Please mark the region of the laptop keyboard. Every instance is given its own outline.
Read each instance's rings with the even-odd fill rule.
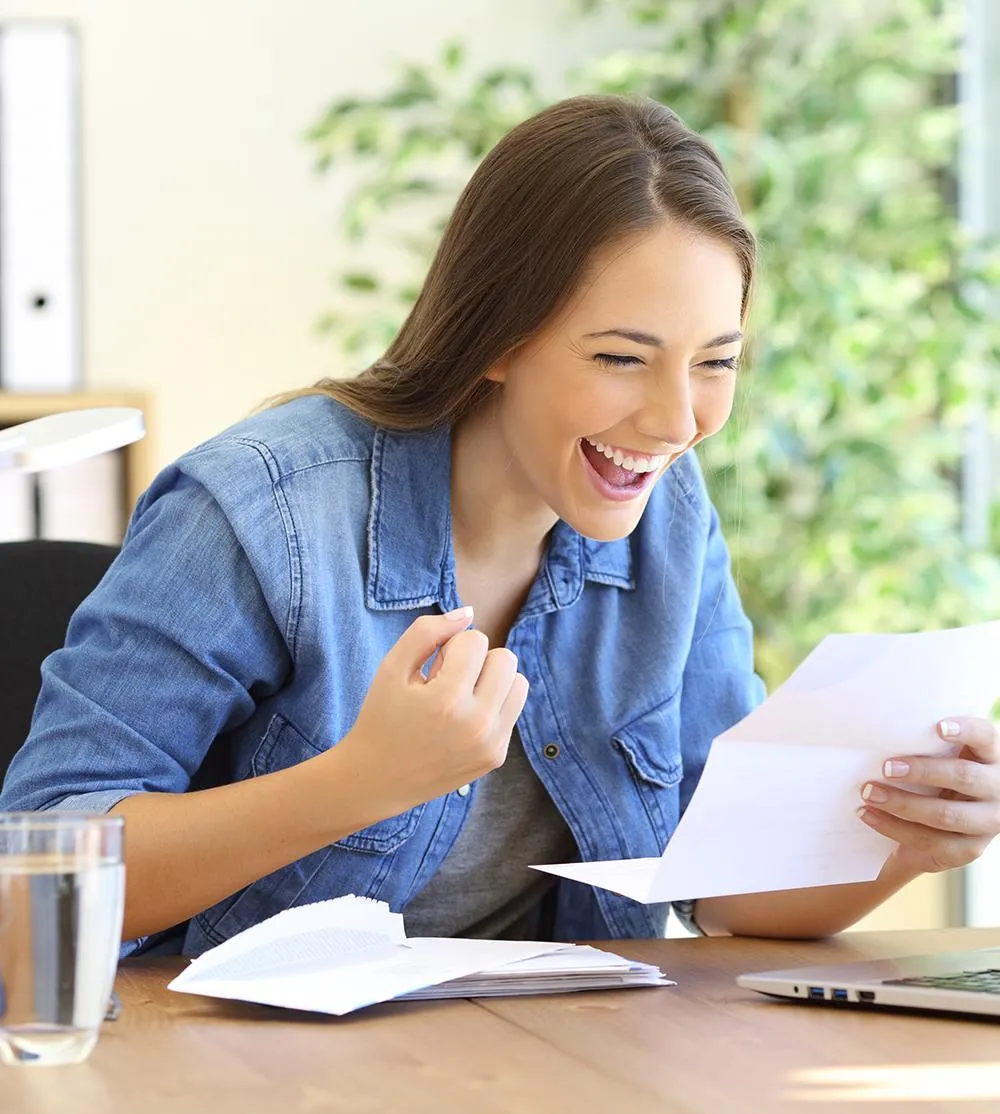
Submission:
[[[883,985],[901,985],[996,994],[1000,994],[1000,969],[985,969],[978,971],[961,972],[952,974],[917,976],[883,981]]]

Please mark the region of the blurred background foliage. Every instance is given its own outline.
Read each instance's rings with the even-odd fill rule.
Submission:
[[[955,203],[959,116],[954,97],[963,8],[959,0],[849,0],[832,6],[807,0],[592,0],[579,6],[581,21],[614,7],[634,30],[634,46],[609,52],[570,75],[565,93],[602,91],[648,95],[671,106],[720,150],[762,250],[762,272],[751,321],[752,342],[733,421],[700,452],[729,541],[739,588],[756,630],[759,668],[770,686],[780,682],[812,646],[829,631],[922,629],[977,621],[1000,614],[1000,564],[995,551],[974,551],[962,541],[961,462],[964,426],[971,413],[990,407],[1000,344],[997,325],[980,312],[1000,271],[988,246],[963,243]],[[358,371],[382,353],[409,308],[453,202],[477,161],[510,127],[548,102],[537,76],[516,66],[471,73],[460,44],[444,44],[437,66],[402,68],[398,82],[379,96],[335,102],[308,133],[320,166],[351,181],[343,219],[365,265],[342,271],[336,309],[321,323],[341,351],[344,373]]]

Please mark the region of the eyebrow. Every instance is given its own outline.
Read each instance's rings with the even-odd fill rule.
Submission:
[[[658,348],[664,347],[664,341],[655,335],[627,328],[615,328],[607,330],[586,334],[586,338],[599,338],[609,336],[618,336],[645,345]],[[704,349],[708,349],[720,347],[743,340],[743,334],[739,331],[719,335],[700,347]]]

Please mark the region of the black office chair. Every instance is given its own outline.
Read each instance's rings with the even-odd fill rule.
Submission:
[[[26,738],[40,686],[40,666],[45,657],[64,643],[68,623],[76,608],[98,583],[118,553],[118,547],[75,541],[36,540],[0,543],[0,782],[12,757]]]
[[[118,553],[118,547],[75,541],[38,540],[0,543],[0,785],[13,756],[22,745],[28,733],[41,682],[40,667],[46,656],[63,645],[69,621],[80,602],[95,588]],[[224,784],[231,780],[231,756],[227,740],[223,736],[210,747],[201,766],[192,776],[190,791]]]

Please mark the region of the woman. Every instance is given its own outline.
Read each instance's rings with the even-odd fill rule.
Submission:
[[[48,659],[31,735],[8,773],[2,808],[111,810],[128,820],[126,940],[195,954],[287,906],[348,893],[369,894],[403,911],[410,934],[591,938],[659,935],[666,910],[527,870],[530,863],[659,855],[696,785],[712,738],[747,713],[762,696],[751,662],[751,632],[738,602],[723,541],[691,449],[729,418],[754,268],[754,247],[716,154],[664,107],[648,101],[581,97],[558,104],[516,128],[489,154],[460,199],[416,305],[386,357],[355,381],[326,382],[262,412],[189,453],[157,478],[138,506],[119,560],[72,620],[65,648]],[[962,760],[908,759],[910,771],[866,789],[862,820],[899,842],[879,880],[870,884],[705,900],[683,910],[706,931],[797,935],[836,932],[920,872],[970,862],[998,829],[997,736],[986,721],[961,720]],[[187,793],[210,748],[228,764],[221,785]],[[953,791],[954,801],[905,793],[916,784]]]

